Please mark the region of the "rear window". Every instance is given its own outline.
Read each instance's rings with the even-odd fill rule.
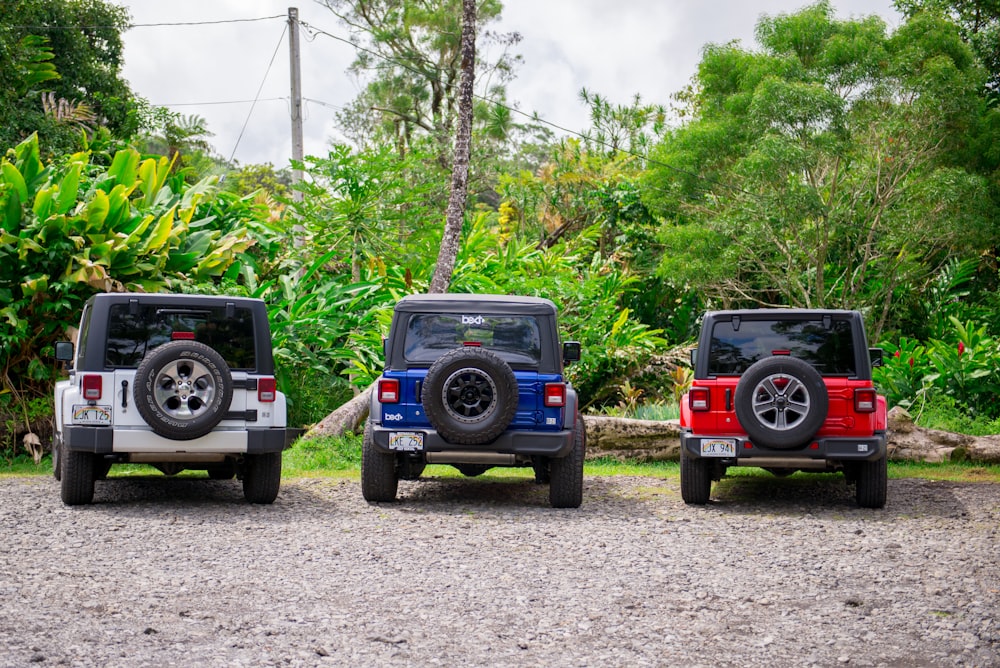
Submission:
[[[708,374],[713,375],[741,375],[749,366],[762,359],[775,355],[786,354],[808,362],[823,375],[856,375],[852,328],[850,322],[845,320],[833,320],[828,328],[818,321],[756,321],[744,319],[736,331],[731,321],[718,321],[713,325]]]
[[[451,314],[414,314],[409,318],[404,344],[404,357],[409,362],[422,362],[431,363],[448,350],[465,345],[477,345],[489,349],[510,364],[537,366],[541,358],[541,340],[539,324],[534,317],[501,315],[496,316]]]
[[[236,308],[232,317],[226,318],[225,307],[195,308],[172,308],[160,306],[142,305],[135,314],[126,303],[111,306],[105,366],[130,368],[137,367],[144,355],[174,338],[190,338],[209,346],[220,354],[232,370],[252,370],[256,369],[253,315],[248,308]]]

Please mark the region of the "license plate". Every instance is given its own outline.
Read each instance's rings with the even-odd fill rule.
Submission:
[[[423,443],[423,434],[414,432],[390,432],[389,437],[389,449],[399,451],[422,451],[424,446]]]
[[[110,405],[72,405],[72,423],[80,425],[111,425],[112,408]]]
[[[703,439],[701,442],[701,455],[704,457],[735,457],[736,451],[736,439]]]

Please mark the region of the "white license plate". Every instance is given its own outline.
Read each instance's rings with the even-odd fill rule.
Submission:
[[[701,442],[701,455],[704,457],[735,457],[736,451],[736,439],[703,439]]]
[[[389,437],[389,449],[400,451],[422,451],[424,446],[423,441],[423,434],[414,432],[390,432]]]
[[[83,425],[111,425],[112,407],[108,405],[72,405],[72,424]]]

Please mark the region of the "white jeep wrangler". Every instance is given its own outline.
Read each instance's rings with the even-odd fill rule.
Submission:
[[[54,475],[61,483],[61,499],[69,506],[93,502],[95,480],[103,479],[115,463],[147,463],[170,476],[186,469],[202,469],[215,479],[242,478],[245,497],[251,503],[271,504],[279,492],[282,451],[290,445],[296,432],[286,428],[286,398],[276,387],[270,333],[265,305],[261,300],[224,296],[122,293],[104,293],[93,296],[84,306],[75,348],[71,342],[57,342],[55,358],[71,364],[68,379],[55,383]]]

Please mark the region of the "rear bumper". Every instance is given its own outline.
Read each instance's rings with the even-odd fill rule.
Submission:
[[[508,430],[491,443],[476,445],[453,444],[446,441],[434,429],[419,429],[387,428],[373,423],[371,424],[374,443],[377,449],[384,452],[398,452],[389,447],[391,434],[407,433],[423,435],[423,449],[415,454],[431,452],[437,453],[479,451],[486,453],[491,453],[560,458],[569,454],[573,446],[573,430],[546,432]]]
[[[62,441],[68,450],[101,454],[134,453],[163,454],[191,453],[258,454],[280,452],[289,447],[299,434],[300,430],[281,428],[230,430],[217,430],[199,438],[185,441],[164,438],[149,430],[127,429],[116,429],[108,427],[65,426]]]
[[[715,436],[682,431],[680,438],[682,451],[690,458],[714,459],[727,466],[738,465],[754,466],[754,459],[766,461],[768,466],[773,466],[775,461],[785,461],[789,467],[796,467],[796,462],[805,463],[826,461],[836,462],[876,461],[887,455],[887,439],[884,432],[877,432],[870,437],[846,438],[821,438],[810,442],[806,446],[794,449],[773,449],[756,446],[746,436]],[[735,457],[703,456],[701,450],[702,440],[735,440]]]

